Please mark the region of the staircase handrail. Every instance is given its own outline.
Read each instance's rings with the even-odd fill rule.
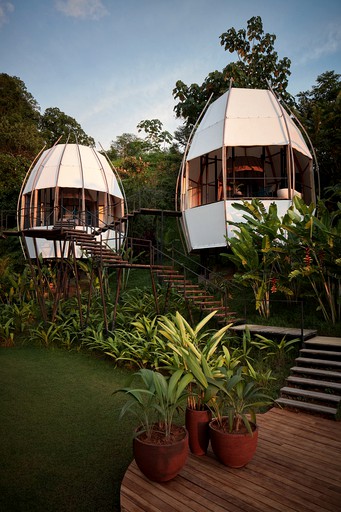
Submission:
[[[218,278],[222,278],[222,274],[213,271],[201,264],[202,263],[197,262],[184,253],[180,251],[172,246],[172,250],[171,248],[172,253],[176,253],[180,255],[183,258],[185,258],[191,262],[192,262],[201,269],[202,269],[203,273],[204,276],[211,275],[211,276],[215,276]]]

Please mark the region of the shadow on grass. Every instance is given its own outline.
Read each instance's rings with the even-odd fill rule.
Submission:
[[[115,389],[124,385],[129,373],[123,370],[114,368],[110,362],[87,354],[35,348],[0,348],[0,392],[1,396],[0,449],[0,510],[8,512],[66,512],[119,511],[119,487],[125,471],[132,459],[131,442],[132,425],[129,419],[118,420],[122,397],[111,394]]]

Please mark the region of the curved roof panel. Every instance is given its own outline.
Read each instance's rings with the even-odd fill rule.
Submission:
[[[25,194],[35,189],[52,188],[58,187],[69,188],[82,188],[90,190],[102,191],[121,198],[123,197],[114,172],[106,158],[96,150],[90,147],[74,144],[59,144],[43,152],[28,176],[23,192]]]
[[[273,93],[268,90],[232,88],[210,105],[196,131],[186,160],[191,160],[214,150],[221,148],[223,144],[230,147],[245,146],[277,146],[287,145],[291,142],[294,149],[311,158],[310,152],[298,128],[287,113],[282,109]]]

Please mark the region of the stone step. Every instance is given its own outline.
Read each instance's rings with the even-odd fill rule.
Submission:
[[[331,380],[336,379],[341,379],[341,372],[338,372],[325,370],[313,368],[300,366],[295,366],[291,368],[291,372],[309,375],[319,376],[324,377]]]
[[[290,384],[304,386],[312,387],[316,388],[331,389],[335,391],[340,391],[341,393],[341,383],[335,382],[331,382],[323,380],[318,379],[311,379],[302,377],[294,376],[290,376],[285,380]]]
[[[303,410],[309,412],[318,413],[328,415],[335,417],[337,413],[337,408],[316,404],[294,400],[286,398],[279,398],[274,401],[279,405],[286,407],[290,407],[290,408]]]
[[[328,359],[323,359],[311,358],[299,357],[295,359],[295,360],[297,364],[302,365],[321,366],[325,367],[340,368],[341,370],[341,361],[337,361]]]
[[[286,386],[281,389],[281,394],[290,395],[295,396],[302,397],[313,400],[322,401],[332,402],[338,404],[341,400],[341,396],[328,393],[313,391],[305,389]]]

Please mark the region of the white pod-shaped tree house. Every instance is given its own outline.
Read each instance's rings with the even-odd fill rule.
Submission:
[[[63,250],[60,244],[56,244],[54,233],[68,229],[80,230],[94,235],[95,239],[99,239],[115,250],[119,250],[125,235],[124,230],[125,226],[120,221],[124,215],[126,207],[123,191],[118,176],[105,156],[93,148],[77,144],[57,144],[51,148],[42,152],[27,174],[20,195],[18,205],[18,228],[25,236],[29,258],[39,257],[50,258],[60,257]],[[78,249],[76,257],[84,257],[83,253]]]
[[[285,110],[271,90],[232,88],[210,105],[194,133],[184,158],[179,178],[180,198],[180,207],[182,214],[182,226],[189,251],[226,247],[226,236],[233,236],[233,229],[228,223],[243,221],[241,213],[232,206],[234,202],[259,198],[267,209],[273,201],[277,204],[279,216],[283,216],[292,203],[293,196],[299,193],[307,203],[315,201],[315,192],[313,170],[313,158],[300,130],[292,118]]]

